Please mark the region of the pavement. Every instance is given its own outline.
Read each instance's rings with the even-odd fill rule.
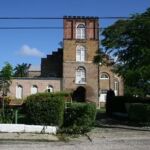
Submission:
[[[150,127],[137,127],[124,125],[116,124],[109,124],[101,121],[100,123],[99,121],[99,127],[95,128],[90,132],[82,136],[82,138],[85,137],[90,141],[92,141],[92,138],[96,136],[97,134],[101,136],[105,136],[109,134],[110,135],[114,135],[118,132],[115,131],[125,130],[125,132],[132,132],[136,133],[137,132],[144,131],[148,133],[149,136],[150,134]],[[0,136],[0,141],[4,140],[19,141],[17,140],[24,141],[33,141],[50,142],[55,142],[62,141],[62,139],[64,138],[59,135],[39,133],[2,133],[1,131]],[[71,139],[69,138],[69,140],[73,140]],[[68,141],[68,136],[67,139]],[[79,139],[80,141],[80,138]]]
[[[17,140],[26,141],[48,141],[46,142],[51,141],[59,141],[59,138],[55,135],[51,134],[47,134],[31,133],[0,133],[0,141],[5,140],[14,140],[19,141]]]

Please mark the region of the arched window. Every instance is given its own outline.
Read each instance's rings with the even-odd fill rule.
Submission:
[[[85,47],[83,46],[79,46],[79,44],[76,48],[76,61],[80,61],[81,62],[85,61]]]
[[[16,88],[16,98],[18,99],[22,99],[23,97],[23,87],[21,85],[17,85]]]
[[[106,73],[102,73],[101,72],[100,79],[104,80],[108,80],[109,79],[109,75]]]
[[[85,84],[86,80],[86,72],[84,67],[79,67],[76,71],[76,83],[79,84]]]
[[[34,84],[31,88],[31,94],[36,94],[38,91],[38,87],[35,85]]]
[[[49,85],[47,87],[47,92],[51,93],[52,92],[54,91],[53,86]]]
[[[76,27],[76,39],[85,39],[85,25],[83,24],[78,24]]]

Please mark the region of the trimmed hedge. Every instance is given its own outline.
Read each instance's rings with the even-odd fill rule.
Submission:
[[[131,104],[130,104],[129,108],[128,115],[130,121],[141,122],[150,122],[150,104],[135,103]]]
[[[55,125],[60,126],[63,124],[64,110],[64,96],[61,96],[63,95],[56,93],[58,94],[50,93],[39,93],[34,95],[28,96],[25,102],[25,106],[26,114],[27,119],[26,119],[28,124],[43,125]]]
[[[126,106],[127,102],[129,104],[135,103],[150,104],[150,98],[133,97],[126,96],[116,96],[106,102],[108,103],[107,106],[109,103],[109,107],[107,107],[108,110],[106,111],[108,111],[112,114],[114,112],[127,113]]]
[[[95,120],[96,114],[96,108],[95,104],[87,103],[73,103],[69,106],[70,107],[65,110],[64,121],[65,132],[70,133],[84,133],[88,131],[89,131]]]

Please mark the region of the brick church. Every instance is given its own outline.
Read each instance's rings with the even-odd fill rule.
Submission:
[[[87,101],[96,103],[101,102],[101,103],[105,102],[106,93],[110,88],[114,90],[115,95],[123,95],[123,82],[121,78],[112,72],[112,66],[98,65],[93,63],[93,59],[97,52],[99,48],[99,21],[97,17],[93,17],[67,16],[63,18],[64,25],[63,48],[58,48],[57,52],[53,52],[51,55],[47,55],[47,57],[41,59],[41,71],[28,71],[28,77],[24,78],[15,78],[12,80],[12,84],[10,88],[10,95],[18,99],[22,99],[31,94],[34,94],[38,92],[49,92],[68,91],[72,93],[72,99],[79,101]]]

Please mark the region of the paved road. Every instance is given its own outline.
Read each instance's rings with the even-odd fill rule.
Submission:
[[[89,138],[88,136],[80,137],[76,139],[71,139],[71,141],[67,142],[39,142],[19,141],[0,141],[0,150],[150,150],[150,132],[144,131],[138,131],[119,129],[96,129],[89,133]]]

